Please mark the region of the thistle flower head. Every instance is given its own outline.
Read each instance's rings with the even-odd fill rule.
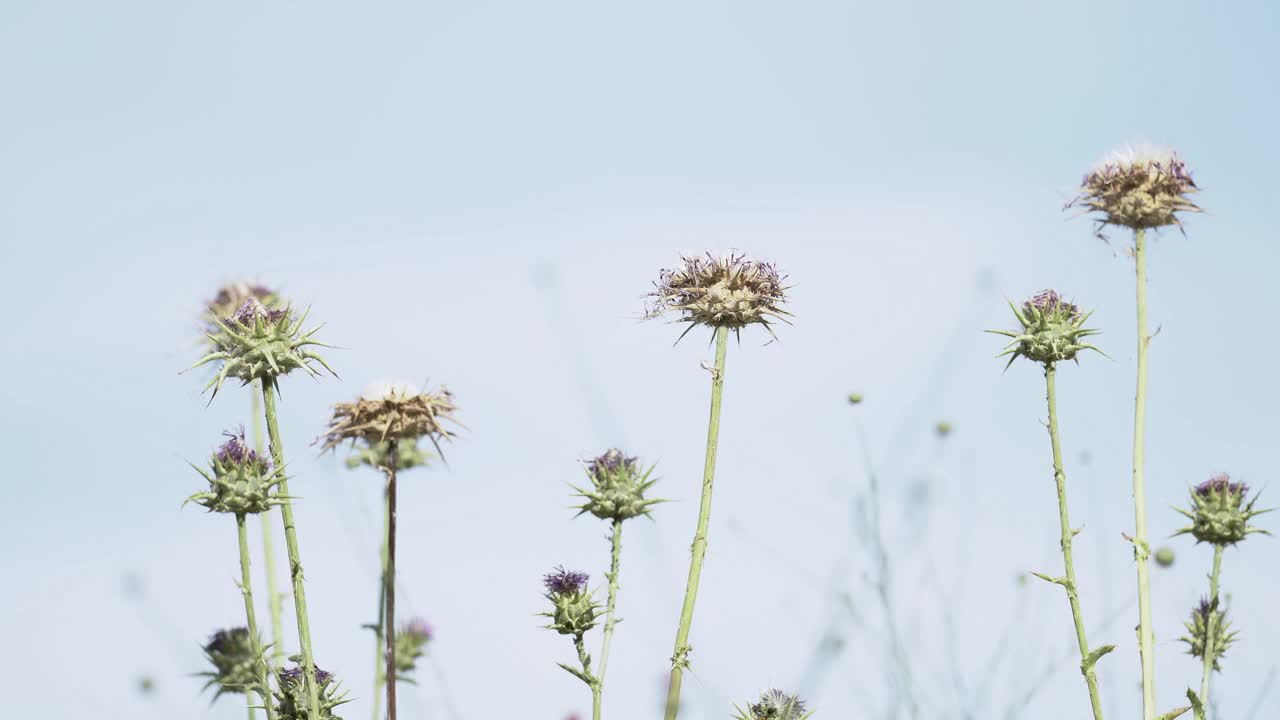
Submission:
[[[1010,356],[1009,365],[1019,356],[1048,365],[1065,360],[1074,360],[1081,350],[1101,351],[1091,344],[1083,342],[1084,338],[1097,334],[1098,330],[1083,327],[1091,313],[1083,313],[1073,304],[1066,301],[1054,290],[1044,290],[1023,303],[1021,307],[1009,303],[1021,327],[1018,331],[991,330],[987,332],[1003,335],[1012,339],[999,356]]]
[[[1219,599],[1204,597],[1192,611],[1190,619],[1184,623],[1188,634],[1179,639],[1188,644],[1188,653],[1203,660],[1208,644],[1209,632],[1213,633],[1213,651],[1212,668],[1220,671],[1220,662],[1226,652],[1238,637],[1238,633],[1230,629],[1230,622],[1226,616],[1226,609],[1219,607]]]
[[[1191,534],[1200,542],[1226,546],[1238,543],[1250,534],[1268,532],[1249,524],[1253,517],[1269,511],[1253,509],[1259,496],[1245,502],[1249,488],[1245,483],[1232,481],[1226,473],[1221,473],[1196,486],[1190,493],[1191,510],[1176,509],[1192,521],[1190,525],[1179,530],[1175,534]]]
[[[770,689],[761,694],[760,699],[755,703],[749,704],[746,712],[739,708],[737,720],[802,720],[810,716],[812,712],[805,713],[805,703],[796,695],[787,693],[778,689]]]
[[[414,618],[402,626],[396,637],[396,657],[397,679],[412,682],[406,675],[416,669],[416,663],[425,653],[425,649],[431,639],[433,634],[429,625],[420,618]]]
[[[273,691],[276,701],[276,715],[282,720],[318,720],[311,717],[308,703],[307,680],[305,670],[297,665],[289,668],[277,670],[277,688]],[[348,701],[344,693],[339,693],[339,684],[334,675],[316,666],[313,678],[317,686],[320,704],[320,720],[342,720],[332,713],[334,708]]]
[[[367,448],[375,448],[378,444],[426,438],[439,450],[439,440],[452,438],[455,434],[452,426],[461,426],[454,415],[458,409],[449,390],[443,387],[436,391],[421,391],[412,385],[402,384],[383,384],[371,388],[353,402],[334,405],[329,428],[320,439],[323,450],[331,449],[344,441],[363,442]],[[397,457],[397,468],[401,461]]]
[[[772,335],[771,323],[777,319],[786,322],[790,314],[783,307],[786,301],[783,277],[772,263],[751,259],[737,252],[718,257],[713,255],[682,257],[680,267],[662,270],[654,289],[649,295],[649,306],[645,316],[652,318],[672,312],[679,313],[679,321],[691,323],[688,331],[695,326],[726,327],[737,331],[751,324],[760,324]]]
[[[261,657],[255,653],[252,640],[247,628],[243,627],[216,630],[203,647],[205,657],[213,667],[212,671],[201,673],[203,677],[208,677],[205,688],[216,687],[215,700],[223,694],[245,693],[258,686],[257,667]]]
[[[1112,225],[1138,229],[1154,228],[1182,224],[1178,213],[1203,211],[1189,197],[1199,191],[1184,161],[1173,149],[1143,143],[1111,152],[1084,177],[1079,193],[1068,205],[1099,214],[1098,226]]]
[[[556,630],[559,634],[581,636],[594,627],[601,607],[594,599],[587,586],[588,575],[583,572],[565,570],[563,567],[557,567],[555,571],[544,576],[543,583],[546,590],[545,597],[552,602],[553,610],[539,614],[552,620],[545,628]]]
[[[620,450],[615,448],[585,462],[586,473],[592,484],[591,490],[573,486],[584,502],[576,507],[580,514],[589,513],[599,518],[621,521],[642,515],[648,515],[652,505],[663,502],[663,499],[647,499],[644,494],[657,480],[650,477],[654,468],[640,469],[636,457],[628,457]]]
[[[216,449],[210,458],[208,470],[192,465],[209,483],[208,490],[196,493],[187,498],[187,502],[195,502],[214,512],[244,515],[266,512],[273,506],[281,504],[287,499],[276,494],[276,488],[286,477],[280,472],[273,472],[271,460],[248,447],[245,441],[243,427],[223,434],[229,439]]]
[[[313,338],[319,327],[304,332],[301,328],[307,316],[296,317],[289,308],[277,309],[268,308],[257,297],[248,297],[231,317],[212,317],[217,330],[205,333],[212,349],[192,367],[213,363],[221,363],[218,372],[205,386],[205,391],[212,388],[214,396],[228,377],[238,378],[245,385],[259,379],[265,384],[273,384],[278,377],[299,369],[313,376],[321,374],[312,364],[318,364],[332,374],[336,374],[312,348],[328,346]]]

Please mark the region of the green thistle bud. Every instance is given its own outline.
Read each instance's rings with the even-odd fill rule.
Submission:
[[[657,480],[650,478],[654,467],[641,471],[635,457],[627,457],[622,451],[615,448],[585,463],[586,472],[594,487],[588,491],[573,485],[579,496],[585,499],[582,505],[575,506],[579,514],[590,513],[598,518],[622,521],[642,515],[649,516],[650,506],[665,501],[661,499],[645,499],[644,494]]]
[[[349,701],[343,693],[339,694],[339,685],[334,675],[319,668],[315,667],[314,680],[318,684],[320,707],[320,718],[311,718],[303,668],[296,666],[277,671],[277,689],[273,692],[276,698],[276,711],[278,720],[343,720],[332,712],[334,708]]]
[[[1167,568],[1172,566],[1175,561],[1175,554],[1173,549],[1168,547],[1162,547],[1156,550],[1154,557],[1156,562],[1160,567]]]
[[[213,666],[213,670],[199,674],[210,679],[205,683],[205,689],[216,687],[215,700],[223,694],[242,694],[259,687],[258,664],[263,659],[254,653],[251,637],[246,627],[236,627],[228,629],[219,630],[213,634],[203,648],[207,660]]]
[[[414,438],[402,438],[395,441],[389,440],[358,448],[344,461],[348,468],[352,469],[365,465],[376,469],[388,467],[392,442],[395,442],[396,452],[395,458],[397,470],[402,471],[426,465],[435,457],[432,453],[422,450]]]
[[[431,628],[424,620],[415,618],[404,625],[396,635],[396,669],[397,681],[414,682],[407,674],[416,669],[416,663],[425,653],[425,649],[433,635]]]
[[[1095,212],[1099,214],[1098,226],[1112,225],[1138,229],[1155,228],[1172,225],[1182,226],[1178,212],[1203,212],[1189,197],[1199,191],[1184,161],[1173,150],[1147,144],[1141,144],[1112,152],[1092,169],[1082,181],[1079,195],[1066,206],[1082,208],[1084,213]]]
[[[847,397],[847,401],[852,405],[856,405],[861,404],[864,400],[864,395],[857,393],[849,393]]]
[[[804,702],[795,695],[776,689],[771,689],[762,693],[758,702],[748,705],[747,711],[737,708],[736,720],[804,720],[812,715],[813,711],[806,712]]]
[[[1021,308],[1009,303],[1021,326],[1020,331],[989,330],[988,332],[1013,338],[998,357],[1009,355],[1009,365],[1020,356],[1036,362],[1051,364],[1066,360],[1075,360],[1079,351],[1088,350],[1101,351],[1093,345],[1082,342],[1085,337],[1098,334],[1098,330],[1085,328],[1084,324],[1092,313],[1081,313],[1075,305],[1064,301],[1054,290],[1044,290],[1025,302]]]
[[[1191,520],[1192,524],[1177,531],[1174,535],[1191,534],[1200,542],[1226,546],[1240,542],[1251,533],[1269,533],[1262,529],[1248,525],[1252,518],[1270,510],[1254,510],[1258,495],[1245,503],[1248,487],[1244,482],[1232,482],[1226,472],[1211,478],[1191,490],[1191,511],[1174,508]]]
[[[649,294],[650,304],[645,316],[651,318],[674,312],[680,315],[679,321],[691,323],[684,335],[699,325],[715,328],[727,327],[737,331],[749,325],[760,324],[772,335],[771,323],[776,320],[787,322],[790,315],[782,306],[786,302],[784,278],[772,263],[751,259],[740,253],[731,253],[719,258],[709,253],[704,256],[684,256],[679,267],[662,271],[653,291]]]
[[[1237,638],[1238,633],[1230,630],[1230,623],[1226,616],[1226,609],[1220,609],[1218,598],[1211,599],[1203,598],[1198,606],[1193,609],[1190,620],[1184,624],[1189,634],[1179,639],[1188,644],[1188,653],[1203,661],[1210,630],[1213,634],[1213,651],[1212,668],[1220,671],[1220,661],[1225,653]]]
[[[192,465],[209,483],[209,490],[191,495],[186,502],[195,502],[213,512],[245,515],[266,512],[273,506],[282,504],[287,499],[276,494],[274,489],[286,478],[278,471],[273,471],[271,460],[252,449],[245,442],[244,428],[239,428],[237,432],[223,432],[230,439],[216,450],[209,460],[210,472]]]
[[[591,593],[587,587],[588,575],[582,572],[570,571],[558,567],[555,571],[544,576],[543,582],[546,589],[545,597],[553,603],[553,612],[539,614],[552,620],[546,628],[556,630],[559,634],[580,636],[595,627],[602,606],[594,601]]]
[[[313,339],[320,326],[305,332],[301,329],[307,315],[296,318],[290,309],[270,310],[255,298],[249,298],[231,318],[213,318],[221,332],[206,334],[214,350],[198,361],[192,368],[215,362],[222,362],[219,371],[205,386],[205,390],[212,388],[214,396],[228,377],[238,378],[246,385],[255,380],[271,383],[280,376],[299,369],[317,377],[320,373],[311,365],[314,360],[336,377],[336,373],[310,347],[331,347]]]

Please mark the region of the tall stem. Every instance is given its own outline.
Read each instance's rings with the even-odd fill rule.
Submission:
[[[1206,619],[1206,636],[1200,690],[1200,700],[1207,707],[1209,703],[1210,683],[1214,665],[1215,645],[1217,640],[1216,631],[1219,625],[1217,619],[1220,615],[1217,606],[1220,571],[1224,546],[1220,544],[1215,544],[1214,558],[1212,572],[1210,576],[1210,591],[1209,598],[1211,613]]]
[[[277,668],[283,665],[285,657],[283,645],[282,596],[279,591],[276,570],[273,534],[269,514],[259,517],[261,522],[268,604],[271,626],[272,638],[271,665]],[[259,393],[251,393],[252,403],[252,420],[254,447],[259,454],[264,452],[261,401]]]
[[[373,713],[372,720],[380,720],[380,714],[382,694],[382,685],[385,681],[385,667],[386,655],[384,645],[384,629],[386,625],[386,592],[388,553],[388,541],[387,527],[389,523],[389,506],[387,493],[384,488],[383,523],[381,535],[380,562],[381,573],[378,585],[378,617],[375,629],[376,638],[375,645],[375,674],[373,696]]]
[[[396,533],[396,499],[397,441],[393,438],[389,444],[387,475],[387,551],[384,582],[386,603],[386,612],[384,632],[386,640],[386,691],[388,715],[389,720],[397,720],[396,691],[396,644],[395,589]]]
[[[608,594],[606,616],[603,631],[603,637],[598,676],[598,690],[593,697],[593,720],[601,720],[601,697],[614,630],[617,620],[615,615],[617,594],[619,586],[618,579],[619,575],[622,532],[622,521],[615,518],[612,522],[611,549],[611,559],[610,570],[607,576],[608,584]]]
[[[1143,698],[1144,720],[1154,720],[1156,714],[1154,676],[1154,643],[1150,591],[1149,560],[1150,551],[1147,540],[1144,469],[1145,423],[1146,419],[1147,359],[1150,339],[1147,330],[1145,230],[1135,229],[1135,245],[1137,336],[1137,371],[1134,420],[1133,476],[1135,523],[1134,552],[1137,570],[1139,610],[1139,640]]]
[[[308,705],[311,718],[321,719],[319,689],[316,678],[304,585],[303,568],[301,561],[291,500],[287,500],[280,505],[288,553],[299,642],[303,663],[304,681],[308,696]],[[264,380],[262,384],[265,417],[272,456],[277,471],[281,473],[281,480],[278,486],[280,495],[290,497],[287,476],[282,472],[285,465],[282,442],[279,433],[275,400],[276,382]]]
[[[1090,651],[1087,639],[1074,567],[1072,546],[1074,533],[1070,525],[1056,407],[1056,366],[1052,363],[1045,363],[1045,370],[1049,424],[1049,432],[1051,439],[1054,473],[1060,514],[1061,544],[1065,569],[1065,587],[1069,601],[1081,658],[1081,668],[1086,681],[1095,720],[1102,720],[1103,715],[1095,669],[1089,657]]]
[[[252,650],[257,661],[259,686],[258,691],[265,709],[267,720],[274,720],[274,711],[269,682],[267,662],[262,654],[256,621],[256,616],[251,586],[251,574],[245,514],[236,514],[241,574],[241,590],[245,606],[247,626]],[[251,720],[254,716],[253,707],[250,700],[249,715]]]
[[[678,714],[683,671],[688,664],[688,655],[691,649],[687,644],[701,571],[706,549],[718,441],[725,362],[728,338],[728,327],[721,326],[716,329],[716,355],[712,378],[711,404],[698,523],[692,546],[692,556],[680,619],[674,647],[665,712],[665,720],[674,720]]]

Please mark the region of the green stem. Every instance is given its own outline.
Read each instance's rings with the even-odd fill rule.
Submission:
[[[383,634],[386,621],[386,587],[388,556],[387,533],[386,529],[389,522],[389,507],[387,494],[384,489],[384,504],[383,529],[381,533],[380,565],[381,573],[378,585],[378,618],[375,630],[376,635],[375,648],[375,675],[373,697],[373,720],[380,720],[380,715],[382,692],[382,685],[385,681],[385,666],[386,654],[383,646],[384,638]]]
[[[1075,533],[1070,525],[1056,407],[1056,367],[1054,363],[1045,363],[1045,370],[1049,424],[1049,432],[1051,439],[1054,473],[1060,514],[1061,544],[1065,569],[1065,588],[1068,596],[1081,658],[1081,668],[1086,681],[1095,720],[1102,720],[1103,714],[1096,673],[1089,657],[1090,651],[1087,639],[1074,567],[1072,544]]]
[[[387,550],[385,570],[384,592],[386,600],[386,613],[384,631],[386,642],[386,688],[388,720],[397,720],[396,689],[396,659],[395,578],[396,544],[396,497],[397,443],[394,439],[390,442],[388,451],[387,486]]]
[[[600,706],[602,683],[600,678],[592,675],[590,668],[590,657],[586,652],[582,633],[573,636],[582,670],[582,679],[590,687],[592,694],[593,710],[597,712]]]
[[[617,594],[619,586],[618,579],[619,575],[622,532],[622,521],[615,518],[612,522],[611,549],[611,559],[610,570],[606,577],[608,581],[608,593],[606,617],[603,630],[603,639],[600,660],[598,680],[598,690],[593,697],[593,720],[601,720],[601,697],[614,630],[617,620],[615,615]]]
[[[1207,708],[1209,701],[1210,685],[1211,677],[1214,667],[1216,632],[1219,623],[1217,619],[1220,615],[1218,609],[1218,593],[1221,563],[1224,547],[1220,544],[1215,544],[1213,565],[1210,577],[1210,590],[1209,599],[1211,611],[1206,620],[1206,636],[1200,690],[1200,700]]]
[[[1150,339],[1147,330],[1145,230],[1135,229],[1135,245],[1137,328],[1137,370],[1134,421],[1133,478],[1135,516],[1134,552],[1137,570],[1139,610],[1139,634],[1144,720],[1154,720],[1156,714],[1154,676],[1154,638],[1152,618],[1146,519],[1144,467],[1147,375],[1147,359]]]
[[[277,668],[283,665],[285,658],[283,645],[282,596],[278,587],[272,527],[269,516],[262,516],[261,521],[268,600],[272,637],[271,666]],[[261,404],[260,394],[251,393],[252,403],[252,420],[254,448],[261,455],[264,449]]]
[[[303,568],[301,561],[291,500],[287,499],[280,505],[289,560],[297,627],[310,717],[316,720],[321,718],[319,690],[316,678],[304,585]],[[276,382],[264,380],[262,384],[265,417],[272,456],[277,472],[281,473],[281,480],[278,486],[280,495],[289,498],[288,480],[283,470],[285,466],[282,442],[279,433],[275,400]]]
[[[259,682],[258,692],[261,698],[268,720],[274,720],[274,711],[270,688],[267,663],[263,657],[257,627],[255,610],[251,586],[251,576],[246,519],[244,514],[237,514],[236,519],[238,534],[239,553],[241,572],[241,590],[245,606],[247,625],[252,651],[257,659]],[[254,716],[254,709],[250,700],[249,715],[251,720]]]
[[[674,649],[665,712],[665,720],[674,720],[678,714],[683,671],[688,664],[688,657],[691,647],[687,644],[702,566],[705,555],[720,424],[721,404],[728,336],[728,327],[720,326],[715,329],[716,350],[715,365],[712,371],[712,387],[711,404],[698,523],[692,546],[692,557]]]

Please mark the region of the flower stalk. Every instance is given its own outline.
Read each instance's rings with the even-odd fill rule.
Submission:
[[[277,669],[282,666],[285,659],[283,644],[282,595],[279,591],[276,571],[275,546],[270,516],[260,518],[266,580],[267,597],[272,637],[270,663],[271,669]],[[254,448],[259,454],[264,454],[262,417],[260,389],[257,380],[251,394],[252,421]]]
[[[388,452],[386,502],[387,508],[386,541],[387,551],[384,572],[384,593],[386,601],[386,610],[384,620],[384,630],[386,642],[386,691],[388,715],[389,720],[397,720],[396,691],[396,646],[395,601],[396,515],[397,468],[396,455],[397,443],[391,442]]]
[[[1151,338],[1148,334],[1147,325],[1145,227],[1134,228],[1134,250],[1136,281],[1137,363],[1134,421],[1133,463],[1133,485],[1135,516],[1134,555],[1137,575],[1139,610],[1139,639],[1144,715],[1144,720],[1153,720],[1156,714],[1154,664],[1154,633],[1152,623],[1149,556],[1150,550],[1147,538],[1145,483],[1145,442],[1148,353]]]
[[[597,691],[593,693],[593,720],[601,720],[601,697],[615,626],[618,621],[616,614],[616,607],[619,584],[620,558],[622,543],[622,520],[615,517],[612,521],[611,542],[611,556],[610,569],[606,576],[608,586],[607,590],[606,617],[604,625],[597,684]]]
[[[235,518],[237,527],[241,576],[240,586],[245,606],[246,620],[253,654],[257,659],[258,681],[259,685],[257,689],[265,709],[267,720],[275,720],[275,716],[268,675],[268,665],[261,647],[258,633],[252,588],[248,536],[246,526],[246,517],[244,513],[236,513]],[[254,716],[252,703],[250,700],[249,716],[251,720]]]
[[[1219,623],[1209,622],[1206,627],[1205,649],[1202,667],[1202,675],[1199,696],[1203,703],[1208,703],[1210,690],[1211,679],[1217,660],[1216,638]],[[1218,591],[1222,558],[1225,545],[1215,543],[1212,570],[1210,576],[1209,606],[1212,613],[1216,613],[1219,603]]]

